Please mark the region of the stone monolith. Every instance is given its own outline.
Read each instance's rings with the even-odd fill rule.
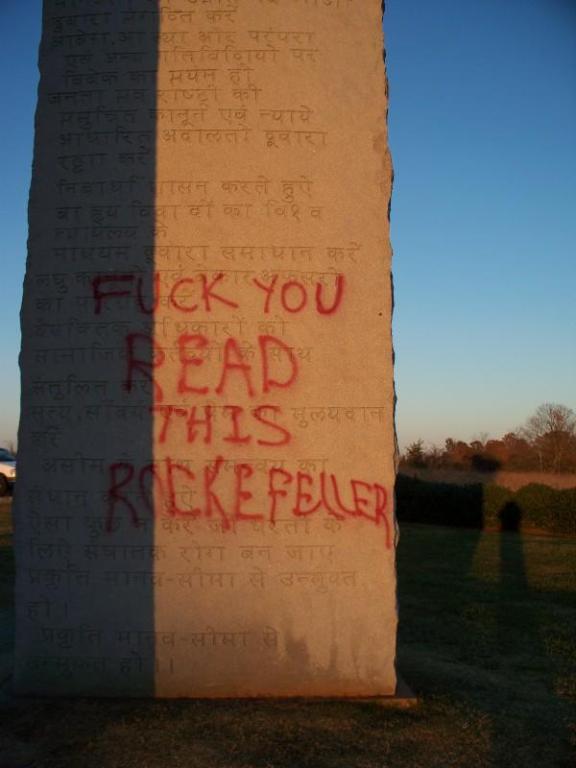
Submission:
[[[394,488],[395,450],[390,258],[388,213],[391,190],[381,0],[45,0],[34,160],[29,212],[30,234],[22,318],[22,408],[15,507],[17,571],[16,690],[22,694],[188,697],[379,696],[395,693],[396,605]]]

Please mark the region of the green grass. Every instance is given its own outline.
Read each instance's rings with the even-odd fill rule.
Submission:
[[[370,702],[134,701],[7,699],[0,710],[0,744],[5,743],[4,763],[0,746],[0,768],[204,768],[507,768],[573,768],[576,764],[576,541],[407,525],[402,531],[398,555],[400,608],[401,612],[399,665],[403,675],[421,698],[421,705],[411,710],[388,710]],[[12,563],[7,515],[0,505],[0,611],[11,612]]]
[[[7,498],[0,498],[0,687],[9,673],[10,655],[12,651],[13,639],[12,635],[13,615],[13,585],[14,563],[12,545],[10,508]],[[4,767],[0,756],[0,768]],[[0,713],[0,730],[2,721]]]

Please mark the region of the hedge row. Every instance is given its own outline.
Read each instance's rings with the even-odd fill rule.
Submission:
[[[552,533],[576,535],[576,488],[559,490],[540,484],[530,484],[515,492],[499,486],[478,484],[464,485],[430,482],[400,474],[397,478],[396,487],[397,516],[400,521],[473,528],[496,527],[506,530],[520,530],[524,528],[535,528]]]

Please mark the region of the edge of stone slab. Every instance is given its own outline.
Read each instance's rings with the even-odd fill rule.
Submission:
[[[420,704],[420,700],[402,678],[398,676],[395,694],[375,696],[292,696],[283,696],[225,697],[179,697],[171,700],[186,700],[201,702],[225,701],[280,702],[318,703],[325,702],[373,704],[383,708],[398,709],[408,709],[416,707]],[[124,697],[112,696],[98,696],[82,695],[76,696],[52,694],[19,694],[14,692],[12,686],[13,676],[9,675],[0,680],[0,710],[3,706],[8,706],[15,701],[29,698],[40,699],[60,698],[77,699],[105,699],[142,701],[147,700],[157,700],[161,697],[128,696]],[[170,696],[164,700],[170,700]]]
[[[393,709],[408,709],[416,707],[420,704],[420,700],[408,685],[402,677],[398,675],[396,690],[395,694],[390,696],[384,696],[366,699],[356,699],[360,701],[372,702],[380,706]]]

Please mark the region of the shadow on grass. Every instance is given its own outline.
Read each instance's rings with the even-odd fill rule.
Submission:
[[[486,736],[486,764],[497,766],[573,766],[575,750],[574,674],[576,667],[576,568],[576,541],[521,537],[522,510],[514,501],[504,505],[498,514],[502,532],[458,531],[448,528],[418,527],[404,531],[399,548],[400,602],[400,666],[410,682],[426,696],[446,696],[461,703],[466,711],[478,715]]]
[[[371,703],[346,702],[208,701],[22,699],[12,701],[0,710],[0,743],[14,744],[10,768],[143,768],[387,768],[446,768],[472,765],[476,768],[573,768],[568,742],[570,675],[574,668],[576,627],[574,562],[576,543],[566,540],[522,538],[514,533],[497,534],[409,525],[402,532],[399,555],[401,621],[400,668],[423,699],[419,709],[393,712]],[[10,578],[12,565],[9,546],[2,545],[0,570]],[[559,679],[567,686],[561,696]]]

